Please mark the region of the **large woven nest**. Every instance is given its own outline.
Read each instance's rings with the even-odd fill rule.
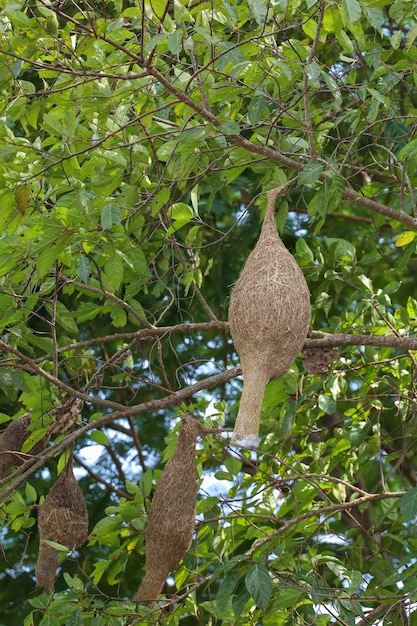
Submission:
[[[59,552],[46,543],[45,540],[52,541],[63,545],[72,550],[80,546],[85,542],[88,532],[88,513],[82,492],[74,476],[71,459],[49,492],[38,512],[38,524],[40,539],[40,545],[36,570],[37,587],[43,587],[49,592],[53,591]]]
[[[234,441],[243,445],[256,446],[258,441],[259,422],[265,385],[272,379],[285,374],[300,351],[307,335],[310,321],[310,293],[304,277],[294,258],[284,245],[277,231],[274,218],[274,204],[277,193],[269,192],[267,210],[258,242],[246,262],[240,276],[231,293],[229,311],[229,321],[231,334],[241,362],[244,385],[239,412],[233,435]]]
[[[196,492],[197,488],[196,477],[196,454],[195,450],[196,438],[201,429],[200,422],[187,414],[182,420],[176,450],[164,469],[156,489],[148,516],[146,534],[146,574],[135,596],[135,601],[143,601],[154,602],[162,590],[166,579],[170,572],[177,568],[181,560],[187,553],[191,544],[195,525]]]

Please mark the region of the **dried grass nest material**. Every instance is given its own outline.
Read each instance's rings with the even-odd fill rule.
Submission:
[[[278,188],[267,192],[268,202],[267,209],[260,236],[254,249],[249,256],[231,293],[229,311],[229,326],[236,350],[240,358],[244,383],[238,414],[231,441],[246,447],[257,447],[262,405],[265,386],[273,378],[279,377],[285,374],[300,351],[307,335],[311,315],[309,290],[304,277],[294,258],[282,242],[275,225],[274,212],[275,200],[283,188]]]
[[[182,420],[176,448],[173,455],[166,466],[157,485],[148,516],[145,539],[146,543],[146,574],[134,598],[135,601],[155,602],[162,591],[166,579],[171,571],[175,570],[190,548],[195,526],[196,494],[197,490],[196,473],[196,454],[195,447],[197,435],[202,432],[203,428],[199,422],[190,415],[186,415]]]
[[[28,413],[14,420],[8,425],[0,439],[0,478],[5,477],[13,467],[19,467],[30,455],[33,456],[42,450],[44,446],[43,440],[34,445],[30,451],[25,454],[21,452],[24,443],[30,434],[29,430],[30,422],[30,414]]]
[[[49,593],[53,592],[58,561],[59,552],[46,543],[45,540],[52,541],[62,544],[71,550],[79,547],[86,541],[88,533],[88,513],[82,492],[74,476],[71,458],[53,486],[39,509],[38,516],[38,524],[40,541],[36,572],[37,587],[42,587]]]
[[[11,469],[18,467],[24,463],[27,459],[34,457],[44,449],[53,435],[64,432],[72,428],[84,402],[76,398],[70,397],[59,406],[49,411],[50,416],[54,418],[54,422],[50,426],[46,435],[39,441],[34,444],[30,449],[23,453],[22,449],[26,440],[31,434],[30,424],[31,422],[31,415],[27,413],[12,421],[7,427],[0,438],[0,479],[8,475]]]

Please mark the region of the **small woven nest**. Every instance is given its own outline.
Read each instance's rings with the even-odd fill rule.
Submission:
[[[190,548],[195,526],[195,515],[197,486],[196,479],[196,454],[195,450],[196,438],[202,428],[199,422],[187,414],[182,421],[176,448],[174,453],[164,469],[156,489],[148,516],[146,534],[146,574],[134,598],[135,601],[155,602],[162,591],[166,579],[171,571],[175,570]]]
[[[60,406],[51,410],[50,414],[54,419],[46,435],[39,441],[33,445],[31,449],[23,453],[21,452],[26,439],[31,435],[30,426],[31,417],[29,413],[23,415],[10,423],[4,432],[0,439],[0,479],[8,475],[11,469],[18,467],[24,463],[27,459],[35,456],[41,452],[46,446],[51,436],[71,429],[82,407],[83,402],[77,398],[71,397]]]
[[[23,445],[29,434],[30,418],[30,414],[25,414],[10,423],[7,427],[0,439],[0,478],[7,476],[11,469],[18,467],[28,458],[28,455],[35,455],[43,449],[44,445],[43,441],[36,443],[29,452],[24,454],[21,452]]]
[[[52,541],[64,545],[70,550],[79,547],[86,541],[88,532],[88,513],[82,492],[74,476],[71,458],[46,497],[38,512],[38,523],[40,542],[36,573],[37,587],[42,587],[49,593],[53,592],[58,561],[59,552],[45,542],[45,540]]]
[[[262,405],[265,386],[273,378],[279,377],[285,374],[300,351],[307,335],[311,315],[309,290],[304,277],[294,258],[281,241],[275,225],[274,212],[275,199],[282,189],[278,188],[268,192],[268,205],[260,236],[256,245],[246,262],[240,276],[231,293],[229,311],[229,319],[230,329],[236,350],[240,358],[244,383],[237,420],[235,425],[232,441],[246,447],[257,447]]]

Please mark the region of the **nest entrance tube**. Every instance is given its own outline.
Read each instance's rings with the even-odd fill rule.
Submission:
[[[305,278],[294,258],[282,242],[275,225],[274,212],[275,201],[285,187],[278,187],[267,192],[267,209],[258,242],[248,257],[238,280],[231,293],[229,311],[229,322],[232,338],[241,363],[244,384],[237,418],[232,437],[232,442],[248,448],[257,447],[261,412],[265,386],[271,379],[280,377],[286,373],[300,351],[307,335],[311,317],[310,294]]]

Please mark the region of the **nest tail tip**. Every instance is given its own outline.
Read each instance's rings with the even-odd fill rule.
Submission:
[[[238,445],[241,447],[247,448],[254,449],[258,447],[258,436],[255,434],[245,434],[238,432],[234,431],[232,436],[231,443]]]
[[[58,561],[59,553],[53,548],[41,540],[35,574],[36,578],[36,588],[43,589],[49,594],[53,593],[54,589],[56,573],[58,566]]]

